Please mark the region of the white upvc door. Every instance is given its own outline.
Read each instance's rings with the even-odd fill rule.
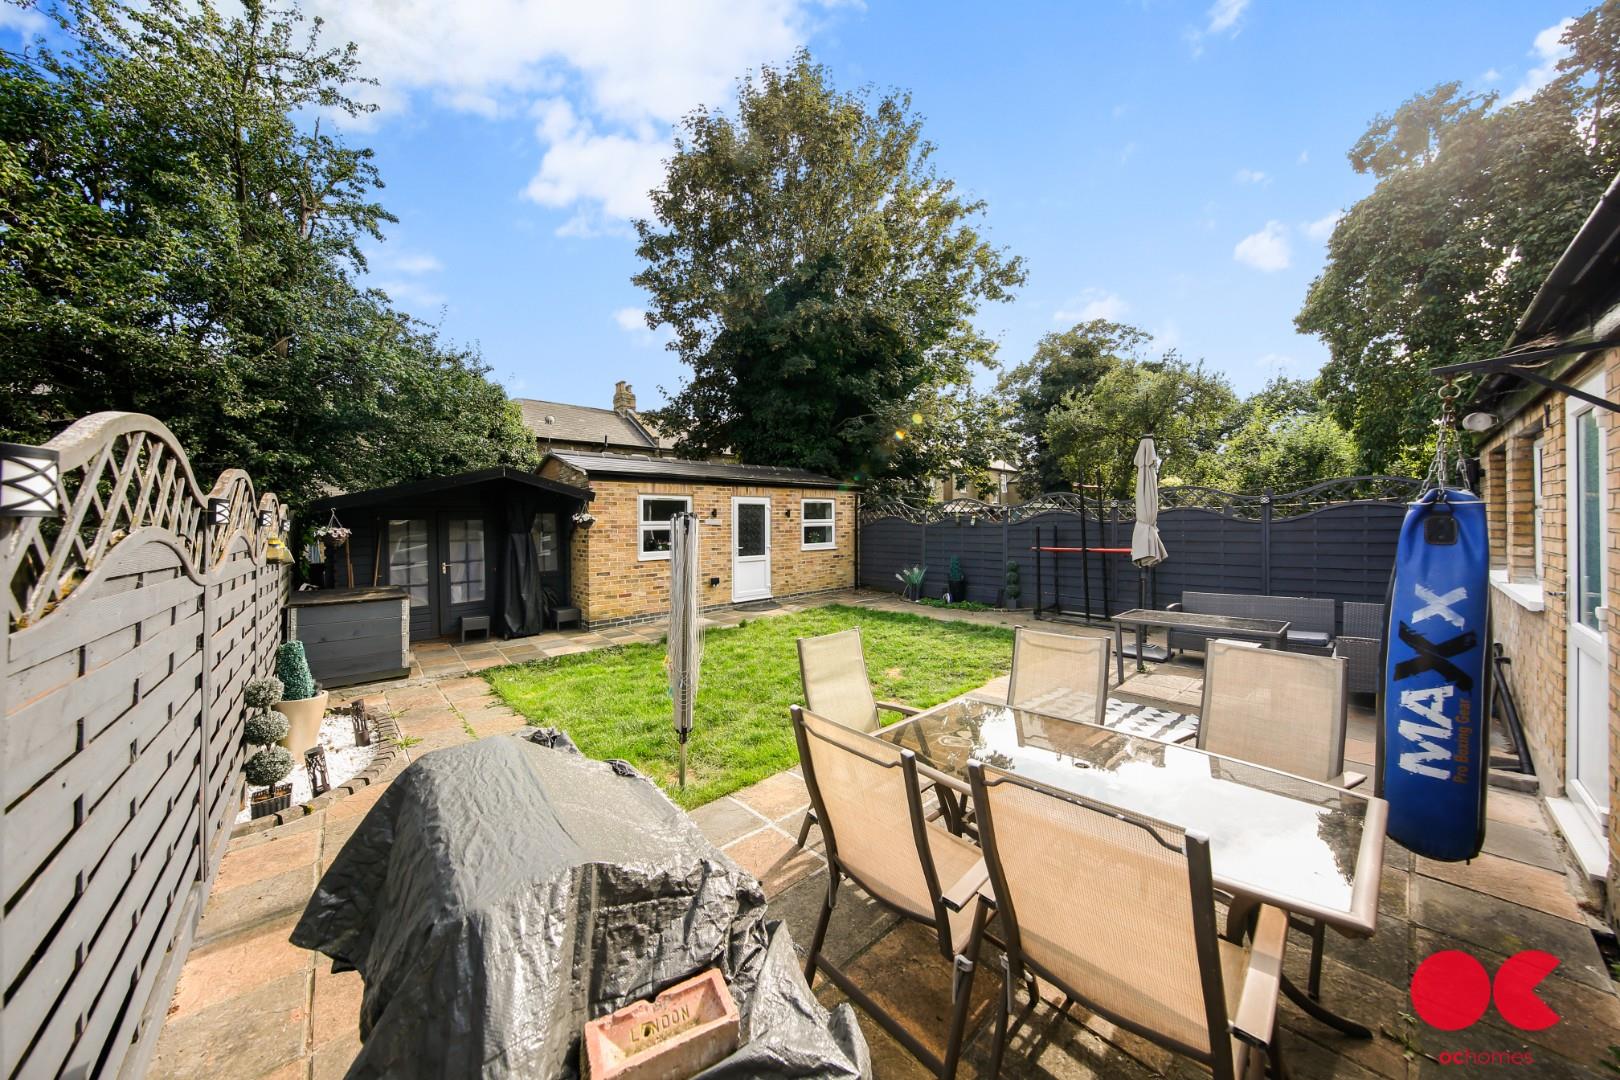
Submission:
[[[1572,397],[1567,399],[1566,462],[1568,473],[1568,511],[1566,515],[1568,582],[1566,593],[1568,615],[1566,772],[1568,796],[1587,825],[1606,847],[1609,807],[1608,620],[1614,614],[1607,605],[1605,553],[1605,434],[1594,406]],[[1580,389],[1602,396],[1601,375],[1584,384]]]
[[[739,602],[771,597],[771,501],[765,497],[732,497],[732,543],[733,555],[732,578],[732,601]]]

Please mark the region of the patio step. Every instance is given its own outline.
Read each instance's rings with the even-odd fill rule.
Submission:
[[[1533,773],[1524,773],[1496,767],[1494,762],[1487,779],[1491,785],[1502,789],[1533,794],[1539,794],[1539,778]]]

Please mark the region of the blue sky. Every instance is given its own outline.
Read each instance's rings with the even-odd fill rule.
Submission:
[[[642,212],[675,119],[699,103],[726,103],[736,74],[806,44],[846,88],[866,83],[910,89],[943,172],[988,202],[987,235],[1028,261],[1029,279],[1013,301],[980,314],[1007,367],[1025,360],[1039,335],[1097,315],[1124,320],[1226,373],[1243,393],[1277,372],[1306,377],[1326,359],[1322,345],[1293,331],[1292,319],[1322,262],[1326,228],[1371,185],[1351,171],[1343,154],[1375,115],[1443,79],[1512,96],[1546,79],[1560,21],[1584,8],[1542,1],[1324,4],[1265,0],[1128,0],[1041,4],[677,0],[539,4],[510,0],[306,0],[305,9],[328,17],[333,34],[358,41],[383,109],[348,138],[374,146],[387,187],[382,200],[401,220],[372,255],[372,281],[455,340],[476,344],[511,394],[608,406],[615,379],[631,380],[646,408],[685,371],[638,317],[646,300],[629,281],[639,266],[628,221]],[[0,34],[14,33],[28,18],[0,5]]]

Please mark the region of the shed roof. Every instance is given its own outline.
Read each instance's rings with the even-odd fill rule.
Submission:
[[[606,444],[612,446],[656,449],[660,444],[655,435],[629,415],[616,410],[531,399],[516,399],[526,428],[538,439],[593,444]]]
[[[310,504],[307,513],[388,502],[491,481],[510,481],[561,496],[588,501],[595,496],[591,491],[519,469],[507,467],[495,467],[444,477],[439,477],[403,484],[328,497]]]
[[[722,463],[650,457],[642,455],[555,450],[548,455],[591,477],[669,480],[716,484],[853,489],[854,485],[807,470],[786,467]]]

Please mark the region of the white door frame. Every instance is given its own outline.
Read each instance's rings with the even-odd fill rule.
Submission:
[[[1604,595],[1598,610],[1599,629],[1595,631],[1579,621],[1579,595],[1583,569],[1580,561],[1578,489],[1581,459],[1577,433],[1577,419],[1596,407],[1575,397],[1566,398],[1565,432],[1566,502],[1565,526],[1567,579],[1566,584],[1566,707],[1565,758],[1566,792],[1584,824],[1606,848],[1608,815],[1607,774],[1611,749],[1608,745],[1608,693],[1607,678],[1602,689],[1602,746],[1586,746],[1578,739],[1580,718],[1578,694],[1580,654],[1595,655],[1599,670],[1609,675],[1608,620],[1613,614]],[[1597,426],[1600,503],[1599,583],[1601,592],[1608,592],[1607,567],[1603,565],[1607,536],[1608,478],[1606,474],[1606,433],[1601,422]],[[1602,792],[1591,792],[1580,782],[1577,768],[1589,753],[1596,755],[1605,779]],[[1592,394],[1603,394],[1603,376],[1601,371],[1578,387]]]
[[[731,500],[732,508],[731,554],[732,586],[732,602],[739,602],[766,599],[772,596],[772,531],[771,527],[772,505],[770,497],[752,496],[733,496]],[[744,558],[738,554],[738,537],[739,507],[745,505],[758,505],[764,507],[765,548],[763,556],[748,557],[749,564],[756,565],[762,560],[765,574],[763,591],[739,592],[737,571]]]

